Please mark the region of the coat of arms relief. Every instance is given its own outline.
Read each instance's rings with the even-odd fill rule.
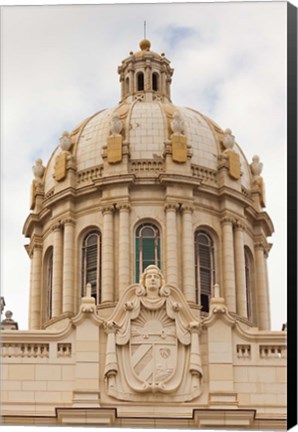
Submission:
[[[105,324],[107,336],[107,343],[105,373],[108,394],[120,400],[154,400],[189,401],[200,395],[202,387],[202,371],[199,344],[200,324],[194,318],[182,292],[174,286],[166,285],[162,274],[158,267],[152,265],[147,267],[141,278],[141,283],[130,286],[123,294],[113,314]]]

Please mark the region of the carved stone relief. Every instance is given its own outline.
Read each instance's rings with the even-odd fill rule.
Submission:
[[[108,394],[120,400],[169,401],[188,401],[200,395],[203,375],[201,365],[199,345],[199,335],[200,325],[194,318],[181,291],[172,286],[166,285],[162,275],[158,267],[151,265],[143,273],[140,284],[136,284],[127,288],[119,302],[113,314],[105,324],[107,336],[107,344],[105,374]]]

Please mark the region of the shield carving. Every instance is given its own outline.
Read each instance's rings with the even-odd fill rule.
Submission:
[[[160,389],[164,388],[166,391],[166,384],[170,382],[175,373],[177,365],[177,339],[175,333],[175,326],[172,320],[167,317],[166,321],[157,319],[152,319],[145,322],[143,326],[137,325],[142,323],[135,323],[132,327],[132,336],[130,342],[130,361],[133,372],[139,381],[144,384],[144,388],[148,388],[148,390]]]

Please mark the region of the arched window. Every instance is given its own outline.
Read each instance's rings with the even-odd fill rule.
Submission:
[[[136,231],[136,282],[139,282],[141,275],[147,266],[154,264],[160,268],[160,235],[159,230],[154,224],[148,223],[144,223],[139,225]]]
[[[143,91],[144,89],[144,76],[143,72],[139,72],[137,75],[137,91]]]
[[[87,283],[91,283],[91,294],[95,299],[98,305],[101,301],[101,262],[100,258],[101,254],[101,237],[99,231],[92,231],[86,235],[83,241],[82,254],[82,295],[84,296],[86,293],[86,287]]]
[[[159,77],[158,73],[154,72],[152,75],[152,88],[155,92],[156,91],[159,89]]]
[[[215,282],[214,252],[212,239],[209,234],[202,230],[198,230],[195,234],[195,258],[196,280],[196,302],[202,306],[202,311],[209,312],[209,308],[210,300]]]
[[[47,251],[45,255],[45,288],[46,294],[45,292],[46,312],[46,319],[49,319],[48,320],[52,318],[52,299],[53,277],[53,247],[50,247]]]
[[[251,299],[252,293],[252,281],[251,283],[252,278],[252,274],[251,263],[250,257],[246,247],[244,253],[245,257],[245,274],[246,288],[247,308],[247,315],[248,319],[252,319],[252,297]]]
[[[125,84],[125,88],[126,94],[129,93],[129,77],[126,77]]]

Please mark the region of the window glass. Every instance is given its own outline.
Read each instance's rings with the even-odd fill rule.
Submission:
[[[47,318],[50,319],[52,318],[52,296],[53,276],[53,250],[52,246],[49,252],[48,250],[47,259],[47,265],[46,263],[47,269],[47,276],[46,274],[47,280],[46,284],[47,290]]]
[[[86,287],[87,283],[91,283],[91,295],[95,298],[97,305],[101,302],[101,262],[100,257],[101,249],[101,238],[99,232],[91,232],[84,238],[82,252],[82,296],[84,296],[86,292]]]
[[[136,282],[139,282],[142,273],[146,267],[152,264],[157,265],[160,269],[160,237],[159,230],[154,224],[148,223],[144,223],[137,228],[136,233],[135,245],[136,255]]]
[[[202,306],[202,311],[209,312],[209,306],[213,288],[215,281],[214,254],[212,238],[206,232],[202,231],[197,231],[195,234],[195,259],[196,281],[196,302]]]
[[[143,91],[144,89],[144,75],[141,71],[139,74],[138,72],[137,79],[137,90],[139,91]]]

